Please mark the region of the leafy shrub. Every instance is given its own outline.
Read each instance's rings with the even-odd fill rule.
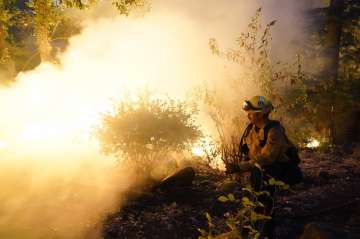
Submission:
[[[162,99],[153,97],[148,91],[137,95],[135,99],[128,97],[122,100],[114,107],[114,111],[103,114],[101,125],[96,130],[96,134],[101,144],[104,153],[115,155],[120,159],[134,164],[145,169],[152,165],[157,160],[164,160],[169,152],[179,152],[190,149],[193,143],[198,139],[201,134],[199,129],[195,122],[195,118],[197,110],[188,106],[185,102],[177,101],[168,98]]]

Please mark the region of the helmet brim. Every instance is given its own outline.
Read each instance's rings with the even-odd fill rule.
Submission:
[[[252,102],[245,100],[247,101],[244,101],[242,108],[244,111],[249,112],[263,112],[263,110],[264,109],[255,107],[250,103]]]
[[[263,110],[246,110],[242,109],[246,112],[257,113],[264,113]]]

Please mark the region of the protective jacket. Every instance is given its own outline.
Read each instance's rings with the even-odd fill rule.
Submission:
[[[259,128],[254,125],[251,128],[244,140],[244,144],[246,145],[248,151],[247,155],[252,161],[257,163],[261,166],[267,166],[272,164],[276,162],[288,162],[290,159],[287,153],[288,149],[293,146],[291,142],[286,137],[284,129],[278,121],[267,120],[263,128]]]
[[[240,169],[249,165],[259,164],[266,174],[284,182],[291,185],[298,183],[302,180],[302,172],[298,165],[300,160],[297,149],[288,139],[284,129],[278,121],[267,120],[263,128],[259,128],[254,125],[249,125],[244,134],[242,149],[241,150],[250,160],[244,163],[240,163]],[[256,167],[247,167],[251,170],[253,181],[258,181],[253,184],[261,185],[261,180],[255,175],[260,175],[262,174],[256,171]]]

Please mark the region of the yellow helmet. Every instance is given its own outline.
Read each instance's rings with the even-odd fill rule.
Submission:
[[[263,96],[254,96],[249,100],[245,100],[242,108],[244,111],[253,112],[261,112],[267,114],[265,113],[270,113],[274,108],[271,101],[266,98]]]

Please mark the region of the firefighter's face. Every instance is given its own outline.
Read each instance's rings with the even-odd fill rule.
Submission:
[[[250,122],[254,124],[256,124],[262,122],[264,118],[264,114],[260,112],[249,112],[251,111],[247,112],[247,116]]]

